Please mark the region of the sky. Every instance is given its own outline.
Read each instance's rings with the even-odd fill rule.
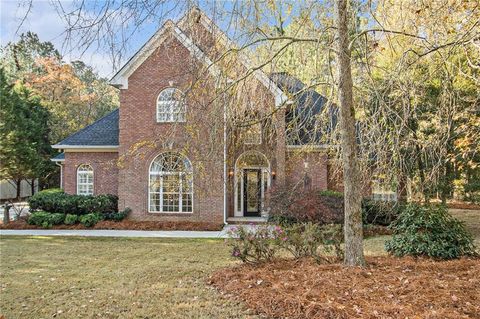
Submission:
[[[65,47],[65,31],[67,24],[59,15],[56,10],[54,5],[59,3],[48,0],[33,0],[31,9],[27,19],[19,29],[18,29],[22,19],[27,11],[28,6],[25,1],[0,0],[0,45],[3,46],[9,42],[18,40],[21,33],[31,31],[37,33],[41,41],[51,41],[64,57],[64,61],[82,60],[88,65],[92,66],[101,76],[109,78],[113,75],[113,66],[110,56],[105,48],[92,48],[84,52],[82,48],[73,45]],[[152,36],[159,26],[158,23],[147,23],[135,36],[133,40],[129,42],[125,55],[120,63],[124,62],[139,49],[141,45],[147,41]],[[72,7],[72,1],[61,1],[61,5],[67,10]]]
[[[142,19],[146,14],[137,8],[126,10],[123,14],[129,17],[129,21],[142,20],[141,26],[128,41],[121,41],[126,44],[125,50],[116,50],[105,46],[104,42],[89,48],[84,53],[84,48],[76,42],[65,44],[65,30],[68,24],[57,12],[60,5],[66,13],[79,6],[80,1],[74,2],[70,0],[32,0],[32,6],[25,22],[20,26],[22,20],[29,7],[30,0],[0,0],[0,45],[4,46],[9,42],[18,40],[20,34],[29,31],[37,33],[41,41],[51,41],[63,56],[65,61],[81,60],[95,69],[101,76],[109,78],[115,73],[111,56],[109,52],[123,52],[120,61],[116,61],[117,68],[121,67],[155,32],[165,22],[166,18],[177,20],[185,13],[187,0],[168,0],[159,7],[155,8],[155,15],[143,20]],[[198,0],[197,5],[208,14],[213,11],[218,12],[225,10],[224,12],[231,12],[234,5],[226,0],[213,1],[209,0]],[[100,11],[105,3],[104,0],[85,0],[86,6],[84,12],[87,16],[91,13]],[[223,21],[217,21],[220,27],[233,39],[241,42],[240,36],[235,37],[236,28],[228,28],[231,15],[226,14]],[[113,27],[116,38],[123,36],[119,28]],[[132,29],[127,28],[123,30],[128,34]],[[148,5],[155,2],[147,1]],[[242,2],[237,0],[236,5]]]

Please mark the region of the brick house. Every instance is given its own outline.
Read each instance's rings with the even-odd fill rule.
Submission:
[[[116,194],[119,198],[119,209],[132,208],[129,218],[141,220],[224,222],[263,219],[268,213],[268,199],[275,190],[292,184],[319,190],[334,189],[342,186],[335,182],[326,151],[326,146],[320,143],[321,133],[315,128],[317,115],[327,113],[328,127],[335,124],[336,114],[323,97],[313,90],[307,90],[301,82],[286,74],[280,73],[267,75],[259,69],[243,81],[234,81],[236,75],[248,70],[248,60],[240,54],[234,59],[213,63],[234,44],[200,10],[194,9],[177,22],[168,21],[126,64],[111,80],[111,85],[120,89],[120,108],[53,146],[63,152],[52,160],[61,166],[61,185],[68,194]],[[292,134],[292,127],[301,127]]]

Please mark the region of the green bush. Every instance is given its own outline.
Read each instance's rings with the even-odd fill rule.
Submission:
[[[61,213],[54,213],[50,214],[50,221],[52,225],[59,225],[64,223],[66,215]]]
[[[29,206],[32,211],[44,211],[54,213],[81,215],[98,212],[104,214],[113,213],[117,212],[118,201],[118,197],[114,195],[103,195],[91,196],[73,195],[67,194],[62,191],[53,191],[49,190],[47,191],[43,191],[36,194],[29,198]]]
[[[45,228],[49,228],[54,225],[58,225],[63,223],[65,219],[65,215],[60,213],[51,213],[40,211],[39,212],[35,212],[30,215],[27,222],[32,225],[34,225],[41,226]]]
[[[65,218],[64,224],[65,223],[67,225],[72,225],[77,223],[79,219],[78,216],[78,215],[71,214],[67,214]]]
[[[387,241],[385,245],[387,252],[396,256],[425,256],[438,259],[452,259],[467,255],[475,255],[475,248],[472,236],[466,230],[463,223],[450,215],[444,206],[421,206],[417,204],[408,204],[396,221],[392,223],[391,227],[393,230],[394,234],[391,240]]]
[[[403,208],[401,204],[397,202],[376,201],[371,199],[364,199],[362,202],[362,209],[363,223],[377,225],[388,226],[397,219],[400,213]]]
[[[131,211],[131,209],[127,207],[123,211],[111,213],[107,213],[103,215],[103,216],[105,220],[109,220],[120,221],[127,217],[128,215]]]
[[[29,215],[28,220],[27,219],[28,224],[32,225],[43,226],[41,225],[45,222],[49,223],[51,214],[47,212],[39,211],[37,212],[35,212]]]
[[[95,224],[103,219],[101,214],[95,213],[92,213],[88,214],[80,216],[79,220],[81,224],[82,224],[86,227],[93,227]]]

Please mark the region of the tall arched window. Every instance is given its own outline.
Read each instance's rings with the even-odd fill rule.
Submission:
[[[193,175],[192,166],[189,159],[177,153],[172,152],[168,152],[159,155],[155,158],[150,166],[149,175],[149,212],[170,212],[187,213],[192,212],[193,206]]]
[[[186,116],[186,109],[184,95],[181,91],[175,88],[167,88],[161,91],[157,99],[157,122],[185,122]]]
[[[94,187],[94,178],[93,173],[94,175],[93,168],[89,165],[85,164],[81,164],[77,169],[77,194],[80,195],[93,195]]]

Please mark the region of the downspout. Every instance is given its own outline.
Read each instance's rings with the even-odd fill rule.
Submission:
[[[223,134],[224,144],[224,152],[223,156],[224,166],[224,223],[226,226],[227,222],[227,123],[226,125],[227,117],[227,112],[226,99],[225,92],[223,96],[223,105],[224,111],[223,109],[224,117],[224,130]]]

